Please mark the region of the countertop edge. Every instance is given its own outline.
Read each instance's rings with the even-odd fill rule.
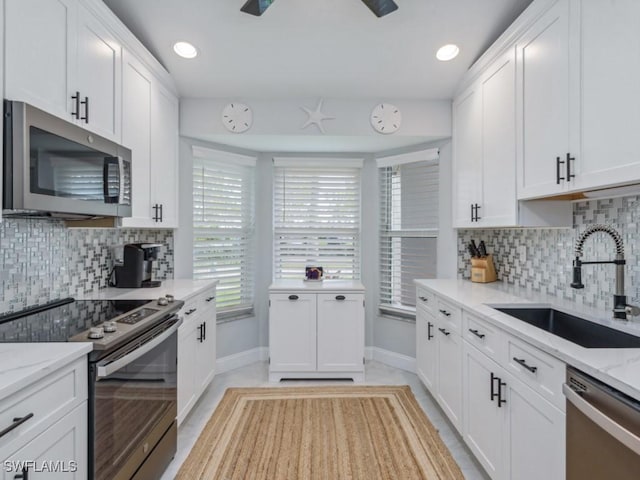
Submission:
[[[7,374],[7,367],[3,365],[3,370],[0,374],[0,401],[37,382],[48,375],[62,368],[92,351],[94,345],[90,342],[60,342],[58,343],[6,343],[0,344],[0,358],[8,354],[15,364],[12,369],[9,365],[9,370],[17,369],[24,370],[24,374],[16,373],[15,378],[11,379],[5,384],[2,376]],[[38,350],[47,358],[37,361],[32,360],[31,364],[16,364],[26,358],[31,359],[38,357]],[[48,347],[57,351],[45,353],[41,351]]]

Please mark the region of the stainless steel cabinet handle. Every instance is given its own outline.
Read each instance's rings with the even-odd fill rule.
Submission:
[[[13,418],[13,423],[8,427],[1,431],[0,432],[0,438],[7,434],[26,422],[27,421],[35,415],[32,413],[30,413],[22,417],[19,417]]]
[[[526,359],[519,359],[515,357],[512,357],[514,361],[519,364],[532,373],[536,373],[537,369],[537,367],[528,365],[525,360]]]
[[[563,383],[563,392],[568,401],[572,404],[592,421],[620,442],[633,451],[640,456],[640,437],[639,437],[610,418],[593,406],[572,389],[569,385]]]

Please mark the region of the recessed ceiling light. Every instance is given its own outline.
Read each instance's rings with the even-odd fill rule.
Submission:
[[[187,42],[181,41],[174,44],[173,48],[176,54],[184,58],[190,59],[196,57],[198,53],[196,47]]]
[[[447,61],[451,60],[457,56],[459,52],[459,47],[454,44],[447,44],[438,49],[436,54],[436,58],[441,61]]]

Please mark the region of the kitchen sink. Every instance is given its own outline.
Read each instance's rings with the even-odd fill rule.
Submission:
[[[586,348],[640,348],[640,337],[629,334],[550,308],[492,307],[499,311]]]

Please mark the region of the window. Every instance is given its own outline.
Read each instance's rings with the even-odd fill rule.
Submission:
[[[435,278],[437,262],[438,208],[438,186],[439,180],[438,151],[434,149],[410,154],[378,159],[381,204],[380,235],[380,310],[394,315],[406,315],[415,312],[415,287],[413,280],[417,278]]]
[[[325,278],[360,279],[360,173],[363,161],[350,159],[317,159],[312,163],[307,159],[274,159],[274,279],[304,279],[305,265],[323,266]]]
[[[255,159],[248,157],[196,147],[193,147],[193,279],[217,279],[217,307],[222,317],[249,313],[253,309],[254,253],[254,181]]]

